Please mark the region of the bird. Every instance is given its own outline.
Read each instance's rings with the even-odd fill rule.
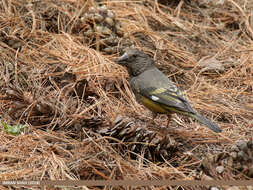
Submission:
[[[185,115],[195,119],[199,122],[203,124],[213,131],[217,133],[222,132],[222,129],[216,124],[200,114],[192,108],[192,107],[179,88],[163,73],[156,67],[156,64],[152,57],[140,50],[131,48],[125,51],[123,55],[119,57],[116,63],[126,68],[128,72],[130,80],[129,79],[130,87],[134,94],[137,101],[142,104],[151,111],[153,116],[152,120],[154,120],[158,114],[166,114],[168,117],[167,125],[168,127],[171,117],[171,115],[175,113]]]

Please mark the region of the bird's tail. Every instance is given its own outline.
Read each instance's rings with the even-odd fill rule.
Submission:
[[[197,120],[201,123],[207,126],[207,127],[215,132],[219,133],[222,132],[222,129],[216,124],[212,122],[208,119],[201,115],[197,113],[193,114],[191,114],[191,117],[195,118]]]

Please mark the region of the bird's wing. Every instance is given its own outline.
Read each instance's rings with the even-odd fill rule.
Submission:
[[[152,68],[144,72],[138,76],[136,77],[132,77],[130,81],[130,84],[134,92],[137,96],[138,98],[138,95],[142,96],[157,103],[165,109],[172,112],[185,113],[185,114],[190,113],[195,113],[195,112],[181,92],[179,88],[160,71],[156,68]]]
[[[173,86],[173,88],[168,89],[161,87],[155,87],[139,88],[139,93],[143,96],[153,101],[158,103],[162,106],[169,111],[174,112],[178,112],[183,113],[181,112],[191,113],[195,113],[195,112],[188,102],[184,97],[180,90],[175,86]]]

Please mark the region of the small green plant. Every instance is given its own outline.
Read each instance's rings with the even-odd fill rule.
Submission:
[[[6,122],[2,121],[1,120],[2,126],[3,126],[5,131],[10,134],[13,135],[17,135],[24,131],[24,128],[28,126],[24,125],[17,125],[11,126],[13,125],[8,125]]]

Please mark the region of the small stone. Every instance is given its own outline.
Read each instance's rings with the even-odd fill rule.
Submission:
[[[115,25],[116,30],[122,30],[122,29],[121,25],[118,21]]]
[[[112,32],[109,28],[101,26],[96,26],[96,31],[101,34],[107,35],[111,35],[112,33]]]
[[[210,190],[221,190],[217,187],[211,187]]]
[[[85,22],[86,21],[86,17],[84,16],[80,18],[81,22]]]
[[[100,33],[102,33],[104,27],[97,25],[96,27],[96,31]]]
[[[217,165],[216,170],[220,175],[224,170],[224,167],[222,166],[218,166]]]
[[[89,10],[90,13],[95,13],[96,12],[96,8],[94,7],[90,7]]]
[[[124,34],[124,30],[123,32],[121,25],[118,23],[117,22],[115,26],[116,30],[116,33],[121,36],[125,35]]]
[[[112,32],[109,28],[105,27],[104,28],[102,32],[102,34],[107,35],[111,35],[112,33]]]
[[[108,10],[107,15],[109,17],[112,19],[116,18],[115,17],[115,15],[113,11],[112,10]]]
[[[246,152],[248,147],[247,148],[247,143],[245,141],[241,140],[240,140],[236,142],[236,144],[240,150],[244,151],[245,152]]]
[[[81,21],[84,22],[86,22],[86,20],[91,20],[92,19],[92,15],[90,14],[85,13],[83,17],[81,17]]]
[[[105,21],[108,25],[113,26],[114,24],[114,22],[112,18],[108,17],[107,18],[106,16]]]
[[[88,36],[89,37],[93,35],[94,33],[94,31],[93,31],[90,29],[83,33],[85,35],[83,36]]]
[[[95,13],[94,16],[94,20],[98,22],[102,22],[104,18],[103,16],[97,13]]]
[[[110,53],[115,53],[117,51],[117,47],[109,47],[105,48],[102,50],[109,54],[109,53],[112,54]]]
[[[226,190],[240,190],[240,188],[236,186],[231,186],[233,187],[230,187]]]

